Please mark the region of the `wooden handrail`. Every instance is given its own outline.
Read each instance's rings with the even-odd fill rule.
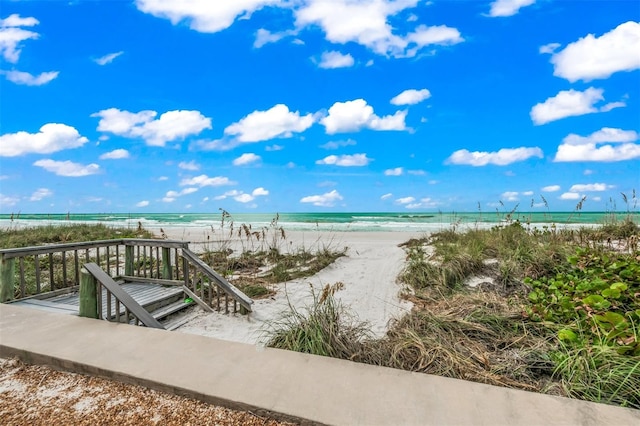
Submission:
[[[216,272],[196,255],[187,248],[182,248],[182,256],[186,259],[200,271],[205,274],[208,278],[214,281],[216,285],[232,297],[245,309],[250,312],[252,311],[251,305],[253,304],[253,300],[247,296],[231,284],[223,277]]]
[[[83,262],[94,262],[105,269],[108,275],[115,277],[122,275],[137,276],[141,278],[180,279],[181,271],[179,249],[188,248],[188,242],[176,240],[119,238],[119,239],[103,240],[0,249],[0,304],[13,299],[42,293],[45,284],[44,292],[80,285],[80,267]]]
[[[14,248],[0,249],[0,255],[7,259],[24,256],[36,255],[52,253],[63,251],[70,251],[104,247],[113,245],[138,246],[142,245],[147,246],[173,248],[183,248],[188,246],[188,242],[176,240],[146,239],[133,239],[127,238],[125,239],[99,240],[95,241],[55,244],[44,246],[37,246]]]
[[[105,272],[95,263],[88,263],[84,265],[85,269],[121,303],[137,318],[146,326],[151,328],[164,329],[163,325],[159,322],[127,293]],[[97,309],[102,309],[102,306]]]

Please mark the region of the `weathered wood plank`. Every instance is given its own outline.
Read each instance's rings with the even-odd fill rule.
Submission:
[[[55,289],[54,268],[53,257],[53,253],[49,251],[48,255],[49,265],[49,279],[50,291],[56,290]]]
[[[216,281],[216,285],[220,287],[225,291],[225,295],[231,295],[243,306],[248,310],[251,311],[252,300],[243,293],[230,284],[225,278],[221,276],[208,265],[188,249],[183,249],[182,252],[183,257],[187,258],[194,266],[211,278]]]
[[[96,319],[98,318],[98,309],[97,284],[95,278],[87,272],[83,271],[81,275],[79,298],[79,316]]]
[[[40,268],[39,255],[34,255],[34,261],[36,285],[36,293],[39,294],[41,289],[41,272]]]
[[[62,251],[62,272],[63,276],[62,281],[62,287],[66,287],[67,285],[67,268],[66,251]]]
[[[75,284],[79,284],[80,282],[80,276],[79,257],[78,250],[74,250],[74,262],[75,280]]]
[[[20,287],[20,296],[21,298],[25,297],[26,290],[25,273],[24,257],[20,257],[19,260],[19,265]]]
[[[156,240],[152,239],[123,239],[122,241],[124,245],[129,245],[136,246],[138,245],[142,246],[161,247],[182,248],[188,246],[189,242],[176,240],[166,240],[160,239]]]
[[[201,307],[206,311],[209,312],[213,312],[214,310],[203,301],[194,293],[188,288],[185,286],[183,286],[183,291],[193,300]]]
[[[3,303],[14,298],[14,285],[15,263],[15,259],[11,258],[7,258],[3,255],[0,254],[0,303]]]
[[[115,273],[117,277],[118,276],[120,275],[120,247],[121,246],[117,245],[115,247],[116,254],[115,252],[116,260],[116,269]]]
[[[68,293],[72,293],[77,292],[79,288],[78,286],[73,286],[75,287],[70,287],[56,290],[49,292],[37,294],[19,299],[20,300],[28,300],[32,299],[45,300],[55,298],[61,295],[65,295]],[[12,301],[7,303],[13,303]]]
[[[101,269],[96,264],[90,263],[85,265],[85,268],[104,286],[121,302],[141,321],[148,327],[163,329],[165,328],[154,318],[128,294],[110,277]]]
[[[138,277],[126,275],[119,277],[126,281],[130,282],[134,282],[154,284],[167,285],[176,286],[180,286],[184,285],[184,281],[180,280],[150,278]]]
[[[44,300],[31,299],[29,300],[21,300],[14,303],[14,305],[22,306],[41,310],[49,312],[60,313],[65,314],[78,315],[78,310],[76,306],[62,304],[58,303],[48,302]]]

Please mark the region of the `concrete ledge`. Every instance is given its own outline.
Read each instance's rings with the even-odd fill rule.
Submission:
[[[345,425],[566,425],[640,425],[640,411],[433,376],[327,358],[224,341],[198,336],[112,323],[0,304],[0,357],[18,357],[28,363],[45,364],[71,371],[96,375],[191,397],[232,408],[250,410],[262,415],[305,423]]]

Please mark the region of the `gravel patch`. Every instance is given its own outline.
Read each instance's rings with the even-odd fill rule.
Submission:
[[[28,425],[32,426],[45,425],[107,425],[111,424],[126,425],[281,425],[292,425],[256,415],[249,412],[242,412],[208,404],[189,398],[166,394],[142,387],[111,381],[106,379],[55,370],[49,367],[25,364],[15,359],[0,359],[0,418],[3,425],[11,426]]]

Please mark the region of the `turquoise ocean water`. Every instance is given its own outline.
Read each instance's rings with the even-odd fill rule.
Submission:
[[[602,224],[615,218],[623,219],[628,213],[594,212],[517,212],[508,217],[508,212],[481,213],[477,212],[463,212],[447,213],[435,212],[433,213],[281,213],[277,214],[253,213],[232,214],[225,222],[233,221],[236,225],[251,224],[253,229],[270,226],[277,217],[277,224],[288,230],[353,231],[381,232],[386,231],[430,232],[447,228],[453,225],[464,227],[481,225],[485,227],[505,222],[506,219],[517,220],[524,224],[539,227],[552,225],[576,227],[585,225]],[[0,215],[0,228],[66,224],[73,223],[100,223],[114,226],[137,227],[139,223],[147,229],[156,230],[160,228],[210,227],[220,229],[222,216],[218,211],[214,213],[146,213],[142,214],[116,213],[84,214],[38,214]],[[640,218],[640,214],[636,212],[631,214],[637,223]]]

